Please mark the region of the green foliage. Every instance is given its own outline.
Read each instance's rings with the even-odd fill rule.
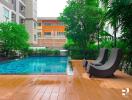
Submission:
[[[100,0],[104,2],[102,3],[107,3],[111,2],[111,5],[108,6],[107,4],[107,9],[108,9],[104,17],[105,20],[110,22],[112,26],[113,26],[115,31],[114,32],[115,36],[116,35],[116,31],[117,31],[119,27],[121,27],[122,37],[122,38],[127,40],[128,44],[128,47],[132,48],[131,43],[132,45],[132,0],[112,0],[114,1],[108,0]]]
[[[117,42],[117,47],[122,49],[123,51],[123,49],[126,50],[127,50],[126,46],[127,48],[127,43],[124,41],[119,39]]]
[[[113,42],[110,40],[103,40],[100,45],[101,48],[105,48],[103,47],[108,48],[112,48],[113,46]]]
[[[60,55],[60,51],[59,50],[47,49],[29,49],[28,51],[28,55],[31,56],[59,56]]]
[[[65,49],[68,49],[69,53],[68,51],[69,57],[70,55],[72,59],[84,59],[82,58],[91,59],[96,59],[98,52],[98,50],[97,45],[93,44],[89,44],[88,48],[84,50],[85,49],[74,46],[74,44],[70,44],[72,45],[66,45],[69,46]]]
[[[120,39],[121,41],[116,44],[119,46],[121,46],[121,49],[122,47],[125,54],[124,57],[125,55],[126,62],[131,63],[132,61],[132,57],[131,59],[132,53],[132,0],[111,0],[113,1],[109,0],[100,0],[103,1],[105,3],[107,3],[111,1],[111,5],[106,5],[107,7],[107,11],[105,17],[106,20],[111,22],[111,23],[113,26],[115,31],[114,32],[115,35],[117,30],[120,26],[121,27],[121,31],[122,35]],[[126,67],[128,67],[127,65]],[[132,70],[132,67],[131,68]]]
[[[2,50],[5,51],[7,56],[9,55],[7,54],[11,51],[16,50],[23,50],[27,49],[29,45],[28,42],[29,37],[28,33],[23,25],[18,24],[10,22],[6,23],[8,22],[3,22],[5,23],[0,23],[0,40],[2,43]]]
[[[70,53],[71,58],[76,59],[83,59],[84,57],[87,58],[91,59],[95,59],[97,52],[97,45],[93,45],[95,44],[95,41],[93,37],[97,30],[97,25],[99,24],[101,17],[102,19],[103,14],[102,10],[98,7],[98,0],[80,0],[82,1],[74,0],[69,0],[68,2],[68,6],[64,9],[63,13],[60,15],[59,19],[65,23],[66,27],[66,35],[68,40],[64,47],[69,50],[69,55]]]
[[[77,48],[79,49],[75,48],[77,49],[71,49],[69,55],[70,53],[71,58],[74,59],[85,59],[83,58],[90,59],[96,59],[98,52],[98,50],[97,49],[93,50],[95,49],[89,49],[89,48],[85,50],[81,49]]]
[[[101,42],[100,47],[103,48],[103,47],[108,48],[113,48],[113,41],[111,40],[104,40],[102,41]],[[127,50],[126,45],[127,47],[127,43],[126,42],[119,39],[117,41],[117,48],[120,48],[125,51]]]
[[[128,74],[132,75],[132,69],[131,67],[128,71]]]
[[[96,27],[98,23],[99,25],[99,22],[102,16],[102,12],[101,9],[98,8],[98,3],[97,1],[99,0],[83,0],[79,2],[78,2],[75,0],[69,0],[68,5],[64,10],[62,14],[61,14],[59,19],[65,23],[67,27],[66,28],[66,35],[68,39],[68,40],[72,40],[73,44],[72,45],[76,46],[78,48],[87,49],[88,47],[89,42],[92,41],[91,36],[92,35],[96,32]],[[69,45],[68,43],[67,45]]]
[[[132,0],[130,3],[130,0],[126,0],[126,1],[124,4],[122,0],[122,3],[120,5],[120,9],[121,7],[119,16],[121,16],[120,21],[120,22],[122,25],[121,24],[122,30],[122,34],[123,32],[122,37],[124,40],[125,41],[126,41],[128,45],[127,45],[129,49],[131,49],[132,51],[132,44],[131,46],[132,42]]]

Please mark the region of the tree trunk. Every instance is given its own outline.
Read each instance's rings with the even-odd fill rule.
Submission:
[[[114,47],[118,46],[117,45],[117,38],[116,34],[117,32],[117,28],[115,26],[114,30],[114,34],[113,32],[114,36]]]
[[[9,55],[9,50],[5,50],[6,56],[7,58]]]

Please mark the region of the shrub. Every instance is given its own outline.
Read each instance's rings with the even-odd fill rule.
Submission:
[[[108,48],[112,48],[113,46],[113,42],[110,40],[105,40],[101,41],[100,47],[103,48],[103,47]]]
[[[49,49],[29,49],[28,51],[28,55],[31,56],[59,56],[60,55],[60,51],[59,50]]]
[[[98,52],[97,50],[92,50],[88,49],[88,50],[77,49],[74,49],[70,50],[70,55],[72,59],[85,59],[83,58],[90,59],[96,59]]]
[[[0,40],[2,45],[1,49],[3,50],[7,57],[8,56],[12,56],[10,57],[15,56],[13,55],[15,54],[10,52],[18,50],[20,51],[24,49],[27,49],[29,47],[28,38],[29,40],[29,35],[26,29],[23,25],[11,22],[3,22],[5,23],[0,23]]]

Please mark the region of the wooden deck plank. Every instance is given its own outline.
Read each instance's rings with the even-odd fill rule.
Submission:
[[[49,100],[57,100],[58,98],[60,87],[61,86],[55,86],[52,92]]]
[[[40,91],[37,93],[33,99],[34,100],[40,100],[42,96],[45,92],[47,88],[48,87],[41,87]]]
[[[66,89],[65,85],[61,85],[59,92],[58,99],[59,100],[67,100],[65,99],[66,97],[65,92],[66,94]]]
[[[116,78],[99,78],[93,77],[95,78],[89,78],[87,73],[85,71],[82,66],[82,61],[78,61],[74,60],[75,61],[72,61],[74,71],[74,75],[73,76],[63,75],[0,75],[0,100],[107,100],[131,100],[132,96],[132,76],[127,75],[119,71],[115,72]],[[122,96],[122,89],[124,89],[129,87],[130,91],[126,96]]]
[[[48,86],[47,90],[46,91],[43,95],[41,99],[39,100],[50,100],[50,97],[54,88],[54,86]]]

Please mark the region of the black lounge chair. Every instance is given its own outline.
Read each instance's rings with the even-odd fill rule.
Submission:
[[[122,54],[121,49],[115,48],[114,47],[111,51],[111,53],[109,57],[107,62],[103,65],[100,66],[90,65],[89,72],[89,77],[95,76],[100,77],[110,77],[114,76],[114,72],[117,70],[121,60],[122,56]]]
[[[98,58],[92,63],[90,64],[98,66],[102,65],[106,62],[108,55],[108,49],[104,48],[101,48],[99,54]]]

